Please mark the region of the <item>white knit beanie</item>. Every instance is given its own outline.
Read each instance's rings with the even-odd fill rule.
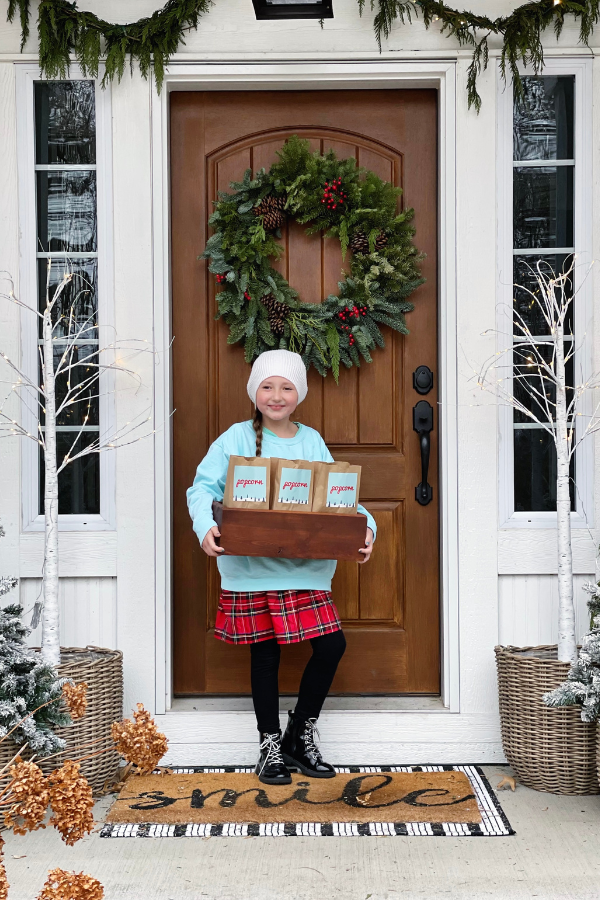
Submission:
[[[298,402],[301,403],[307,395],[307,376],[305,366],[300,355],[284,349],[265,351],[254,361],[247,385],[247,392],[254,405],[256,401],[256,393],[261,383],[269,377],[277,376],[285,378],[296,387],[298,394]]]

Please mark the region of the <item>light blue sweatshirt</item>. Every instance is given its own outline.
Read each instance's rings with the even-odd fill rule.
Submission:
[[[336,560],[288,559],[252,557],[220,556],[217,561],[223,589],[238,592],[274,590],[329,590],[336,567]],[[210,446],[207,454],[198,466],[193,485],[187,491],[187,502],[194,529],[201,543],[215,522],[212,515],[212,500],[222,501],[230,455],[252,457],[256,455],[256,437],[251,420],[233,425]],[[263,429],[262,456],[313,461],[333,462],[333,458],[319,433],[308,426],[300,425],[297,434],[291,439],[280,438],[268,429]],[[366,525],[376,534],[376,525],[372,516],[360,504],[357,509],[367,517]]]

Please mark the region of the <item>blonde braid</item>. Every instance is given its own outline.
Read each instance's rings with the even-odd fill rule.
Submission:
[[[256,433],[256,456],[259,458],[262,454],[263,426],[263,415],[257,407],[255,410],[253,421],[253,427]]]

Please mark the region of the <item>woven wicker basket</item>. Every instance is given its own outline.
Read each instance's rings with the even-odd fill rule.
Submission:
[[[82,762],[81,771],[96,792],[101,791],[107,782],[111,782],[115,778],[119,764],[119,757],[114,747],[111,735],[111,724],[122,719],[123,709],[123,685],[122,652],[90,646],[86,648],[61,648],[61,662],[58,668],[58,676],[71,679],[76,683],[87,682],[87,708],[84,716],[69,726],[55,729],[56,733],[66,741],[66,750],[39,765],[46,774],[60,766],[68,759],[78,759],[106,748],[107,752]],[[0,770],[16,753],[18,746],[10,740],[0,744]]]
[[[557,661],[557,646],[520,647],[495,647],[497,663],[502,740],[506,757],[521,783],[533,789],[560,794],[595,794],[600,792],[596,754],[596,725],[581,722],[580,707],[550,708],[541,701],[543,694],[559,685],[568,676],[569,664]]]

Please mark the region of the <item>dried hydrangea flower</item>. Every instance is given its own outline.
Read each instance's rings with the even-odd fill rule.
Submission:
[[[68,845],[73,845],[86,834],[93,830],[94,824],[92,809],[94,804],[91,787],[85,778],[80,773],[80,764],[67,760],[61,768],[56,770],[49,776],[48,780],[50,787],[50,803],[54,812],[50,822],[60,832],[63,839]]]
[[[87,683],[75,684],[71,682],[65,682],[62,689],[62,695],[70,714],[71,718],[75,720],[82,718],[85,714],[87,706]]]
[[[8,893],[9,885],[3,860],[3,855],[4,841],[0,835],[0,900],[8,900]]]
[[[35,763],[23,761],[19,756],[15,765],[11,766],[9,770],[11,780],[7,787],[7,798],[12,804],[4,817],[4,823],[7,828],[12,828],[15,834],[25,834],[29,831],[45,827],[43,820],[47,810],[49,799],[49,793],[46,780],[41,769]]]
[[[38,896],[38,900],[101,900],[104,896],[104,890],[102,885],[98,880],[87,874],[67,871],[60,868],[56,868],[49,872],[48,878],[42,890]]]
[[[152,772],[168,749],[168,742],[164,734],[159,732],[150,714],[144,709],[143,704],[137,703],[137,710],[134,714],[134,723],[127,719],[120,723],[113,723],[112,728],[112,735],[118,753],[138,768],[138,774],[148,774]]]

